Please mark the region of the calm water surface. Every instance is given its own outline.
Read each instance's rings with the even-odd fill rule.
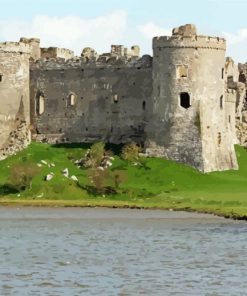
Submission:
[[[0,208],[0,295],[33,295],[79,295],[197,295],[217,296],[222,295],[247,295],[247,222],[237,222],[211,216],[180,212],[104,209],[87,209],[9,208]]]

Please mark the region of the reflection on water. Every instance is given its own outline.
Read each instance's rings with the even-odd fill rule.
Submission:
[[[93,209],[84,209],[0,208],[0,295],[60,295],[194,295],[247,295],[247,227],[246,222],[236,222],[205,215],[157,211]]]

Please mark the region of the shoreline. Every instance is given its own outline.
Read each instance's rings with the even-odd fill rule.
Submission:
[[[205,209],[186,207],[170,207],[139,205],[135,203],[132,204],[128,202],[120,201],[113,201],[105,200],[102,202],[98,201],[86,200],[33,200],[18,200],[2,199],[0,202],[0,207],[21,207],[26,208],[30,207],[41,208],[41,207],[48,208],[94,208],[119,209],[142,210],[156,210],[172,212],[185,212],[190,213],[205,214],[223,218],[228,219],[243,221],[247,221],[247,215],[243,214],[243,215],[232,212],[219,210]]]

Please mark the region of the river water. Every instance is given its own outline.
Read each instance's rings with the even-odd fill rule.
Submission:
[[[15,295],[21,296],[30,295],[69,295],[117,295],[121,296],[134,295],[206,295],[210,296],[227,295],[247,295],[247,222],[238,222],[208,215],[201,215],[192,213],[138,210],[59,208],[17,208],[1,207],[0,214],[0,296]]]

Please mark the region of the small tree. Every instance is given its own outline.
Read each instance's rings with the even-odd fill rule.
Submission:
[[[91,183],[95,188],[96,189],[96,193],[99,194],[104,193],[104,188],[106,187],[107,183],[109,180],[109,171],[107,170],[102,170],[97,168],[93,168],[89,170],[89,179]]]
[[[8,179],[8,183],[14,188],[19,191],[25,190],[26,188],[31,189],[32,183],[33,178],[36,176],[39,171],[39,168],[34,165],[26,163],[22,163],[24,164],[17,164],[11,167],[10,171],[10,175]]]
[[[86,157],[84,164],[85,167],[96,168],[99,166],[100,166],[102,160],[105,154],[105,144],[101,142],[99,142],[92,145],[90,150]]]
[[[139,146],[134,143],[130,143],[125,145],[124,146],[122,150],[121,157],[125,160],[132,162],[137,161],[139,157],[139,154],[140,150]]]
[[[120,185],[121,184],[126,181],[127,177],[127,175],[125,171],[120,170],[116,170],[112,172],[112,176],[114,183],[115,189],[118,190]]]

